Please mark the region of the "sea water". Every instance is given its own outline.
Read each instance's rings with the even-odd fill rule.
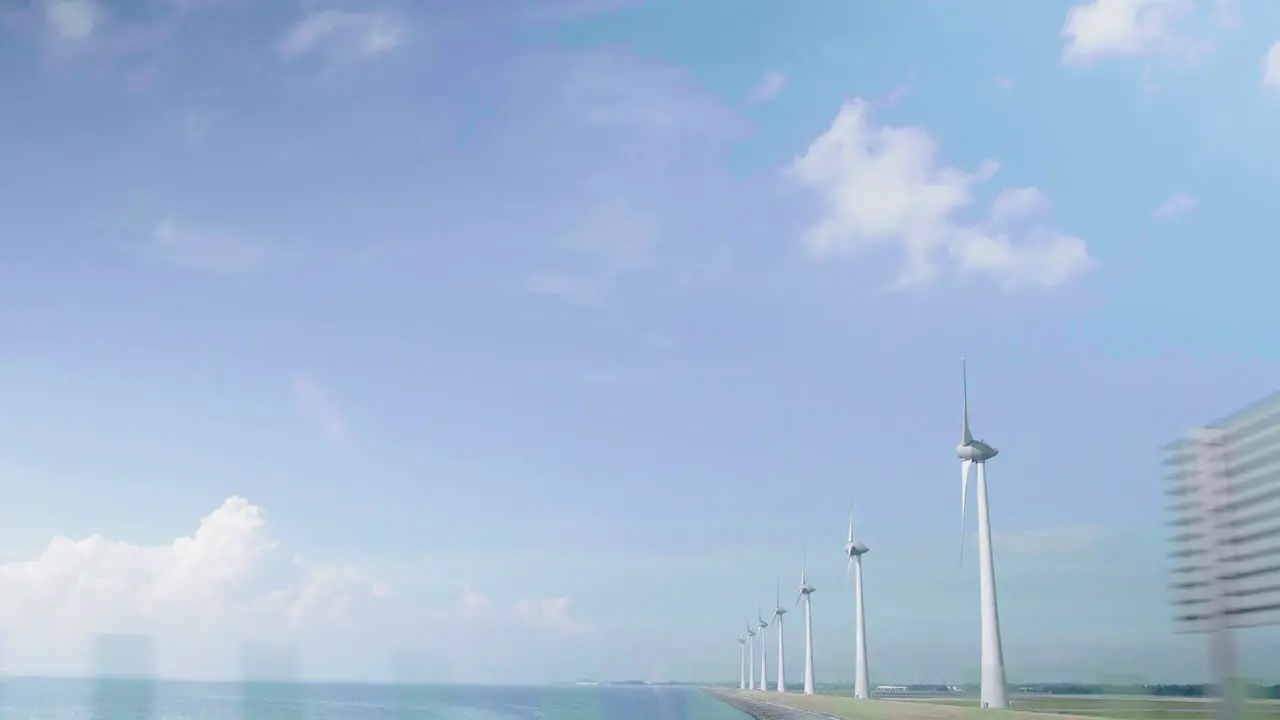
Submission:
[[[695,688],[663,686],[557,686],[537,687],[493,686],[308,684],[276,683],[208,683],[136,680],[6,679],[0,687],[0,718],[7,720],[264,720],[324,719],[545,720],[744,720],[748,716]]]

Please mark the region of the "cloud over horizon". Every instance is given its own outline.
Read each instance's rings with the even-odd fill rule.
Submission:
[[[944,258],[953,262],[953,269],[962,273],[987,275],[1006,287],[1054,287],[1088,269],[1092,263],[1084,240],[1053,228],[1045,222],[1049,202],[1038,188],[1003,189],[994,201],[985,221],[964,220],[960,214],[972,206],[976,187],[993,178],[999,165],[989,160],[973,173],[939,163],[937,144],[924,128],[876,125],[867,102],[857,99],[844,103],[828,131],[814,141],[789,169],[789,175],[824,199],[825,213],[804,233],[804,246],[815,259],[854,255],[880,245],[894,246],[905,255],[905,265],[894,282],[897,287],[912,287],[932,282],[942,275]]]
[[[591,630],[589,625],[572,614],[568,595],[545,599],[525,597],[502,609],[470,586],[442,586],[445,597],[457,593],[458,600],[441,603],[426,602],[412,584],[397,588],[394,582],[347,564],[315,563],[293,554],[273,536],[264,509],[234,495],[203,518],[193,532],[162,544],[144,545],[92,535],[78,540],[56,535],[36,557],[0,562],[0,623],[20,639],[52,631],[60,636],[86,637],[104,633],[123,633],[149,637],[160,646],[239,637],[241,642],[298,642],[314,633],[353,632],[382,634],[381,642],[393,643],[397,626],[385,626],[379,619],[393,618],[418,632],[441,633],[460,644],[470,636],[502,635],[521,629],[576,635]],[[23,667],[22,657],[9,657],[11,667]],[[224,678],[231,668],[218,670]]]

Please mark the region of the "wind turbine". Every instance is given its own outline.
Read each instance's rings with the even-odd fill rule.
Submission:
[[[747,669],[746,670],[747,651],[746,646],[747,640],[745,636],[741,636],[737,639],[740,645],[740,681],[739,690],[746,689]]]
[[[759,689],[764,691],[768,691],[767,676],[767,636],[766,631],[770,624],[764,620],[758,606],[758,621],[759,635],[761,639],[761,657]]]
[[[854,698],[869,699],[869,676],[868,669],[863,584],[862,556],[870,550],[867,546],[854,539],[853,524],[853,514],[851,509],[848,537],[844,549],[848,559],[847,566],[847,578],[850,570],[856,567],[855,580],[856,632],[855,643],[856,651],[855,683]]]
[[[802,567],[802,577],[797,600],[798,605],[802,598],[804,602],[805,624],[805,657],[804,694],[814,694],[813,657],[813,645],[810,598],[811,594],[817,590],[807,582],[807,552],[805,552],[805,561]]]
[[[780,577],[776,583],[775,606],[773,617],[774,623],[777,627],[778,641],[778,662],[776,691],[780,693],[786,693],[785,674],[785,653],[783,623],[783,617],[787,611],[780,603]]]
[[[999,625],[995,576],[985,470],[985,462],[999,454],[996,448],[972,437],[967,410],[967,368],[962,358],[962,378],[964,398],[962,440],[954,450],[961,461],[962,477],[962,507],[961,560],[963,560],[963,539],[966,516],[968,477],[971,465],[977,464],[978,536],[979,541],[981,625],[981,706],[985,708],[1007,708],[1005,676]]]
[[[749,648],[749,667],[747,675],[748,681],[747,689],[751,690],[755,689],[754,681],[755,659],[755,652],[754,654],[756,632],[751,626],[748,619],[746,633],[748,638]]]

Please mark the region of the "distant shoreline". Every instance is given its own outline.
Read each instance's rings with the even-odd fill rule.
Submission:
[[[367,687],[409,686],[509,687],[514,688],[547,687],[704,687],[706,683],[667,681],[588,681],[514,682],[411,679],[389,679],[379,680],[263,678],[241,679],[219,679],[125,675],[103,676],[43,675],[0,675],[0,685],[11,682],[93,683],[103,681],[136,682],[150,682],[160,684],[214,685],[218,686],[251,684],[258,685],[346,686]]]
[[[140,676],[0,675],[0,683],[56,683],[89,684],[100,682],[154,683],[161,685],[204,685],[214,687],[254,685],[273,685],[375,687],[418,686],[444,687],[573,688],[697,688],[735,691],[739,684],[732,682],[659,681],[631,680],[581,680],[544,682],[463,681],[448,679],[405,678],[391,679],[270,678],[224,679]],[[1190,700],[1212,698],[1212,686],[1201,684],[1102,685],[1069,683],[1012,684],[1009,689],[1011,698],[1048,696],[1086,698],[1153,698]],[[944,694],[959,698],[977,695],[977,685],[964,684],[955,686],[905,685],[906,691],[874,694],[887,699],[936,699]],[[1280,700],[1280,685],[1255,682],[1247,686],[1246,696],[1259,700]],[[843,695],[853,692],[850,685],[837,684],[829,685],[821,684],[816,688],[820,694]],[[802,685],[788,683],[789,689],[800,692]]]

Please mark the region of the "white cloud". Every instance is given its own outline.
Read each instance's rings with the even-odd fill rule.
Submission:
[[[125,56],[149,55],[177,36],[186,22],[198,13],[231,6],[240,0],[167,0],[151,3],[111,3],[100,0],[33,0],[28,3],[17,3],[30,6],[14,16],[20,27],[38,31],[49,50],[62,59],[77,57],[99,69],[111,66]],[[133,11],[113,14],[112,9],[122,9],[127,4]],[[136,78],[128,78],[130,88],[138,88]]]
[[[142,546],[94,535],[77,541],[57,535],[36,558],[0,563],[0,623],[31,630],[155,632],[158,628],[206,628],[269,611],[281,621],[296,624],[319,618],[321,609],[333,620],[335,603],[347,603],[357,589],[376,596],[376,584],[349,570],[304,566],[285,557],[269,534],[264,511],[235,495],[200,521],[194,533],[161,545]]]
[[[603,293],[611,289],[621,275],[646,267],[652,263],[658,230],[653,217],[626,203],[614,201],[601,203],[589,209],[561,247],[587,260],[593,266],[588,274],[575,274],[559,271],[537,273],[530,277],[527,286],[531,292],[556,296],[580,304],[590,304],[598,301]]]
[[[293,381],[292,388],[294,400],[302,413],[319,428],[330,442],[339,445],[344,444],[348,437],[348,427],[343,413],[326,388],[312,376],[304,373],[296,376]]]
[[[183,135],[185,140],[188,144],[195,145],[202,143],[207,136],[211,125],[210,119],[206,114],[194,111],[190,111],[184,116],[183,123]]]
[[[1033,187],[1003,190],[992,203],[989,212],[989,222],[996,226],[1004,226],[1015,223],[1025,218],[1032,217],[1047,212],[1049,205],[1049,200],[1041,191]]]
[[[568,66],[556,66],[557,77],[538,77],[538,94],[546,95],[546,85],[553,82],[559,93],[563,121],[589,129],[625,133],[628,143],[644,142],[646,153],[664,161],[676,159],[693,144],[713,146],[743,135],[746,128],[740,117],[726,108],[718,99],[704,91],[685,70],[648,62],[626,53],[592,52],[571,58]]]
[[[488,597],[476,590],[468,583],[464,588],[463,595],[460,607],[460,614],[466,618],[485,617],[491,612],[492,604]]]
[[[598,258],[608,269],[624,269],[642,266],[650,262],[657,231],[652,217],[625,203],[616,201],[599,205],[590,209],[580,221],[575,232],[564,245],[566,249],[582,252]]]
[[[749,94],[748,103],[753,104],[764,103],[778,96],[787,86],[787,78],[777,71],[768,71],[753,88]]]
[[[101,20],[101,11],[94,0],[45,0],[43,4],[44,16],[47,27],[56,40],[69,43],[76,43],[86,41],[93,35]]]
[[[578,305],[592,305],[599,301],[602,293],[608,288],[602,278],[581,276],[559,271],[536,272],[529,277],[526,283],[526,289],[533,293],[555,297]]]
[[[591,631],[589,625],[572,616],[570,609],[570,597],[564,596],[543,600],[522,598],[509,607],[499,608],[487,596],[468,585],[464,590],[461,602],[456,612],[458,618],[498,627],[512,624],[521,627],[567,634],[577,634]]]
[[[390,596],[391,590],[386,583],[369,578],[353,567],[312,565],[296,557],[293,562],[294,569],[304,580],[273,591],[255,605],[259,612],[282,615],[288,627],[295,628],[318,624],[327,627],[333,627],[351,620],[355,604],[365,600],[383,600]]]
[[[129,91],[134,94],[141,94],[152,88],[156,83],[160,76],[160,72],[157,66],[153,64],[148,64],[135,69],[128,74],[126,78],[126,86]]]
[[[1262,64],[1263,86],[1269,89],[1280,90],[1280,42],[1276,42],[1270,47],[1263,60]]]
[[[966,223],[957,216],[974,204],[974,190],[994,174],[998,165],[989,161],[974,173],[938,164],[936,143],[923,128],[876,126],[865,101],[846,101],[828,131],[814,141],[789,169],[792,178],[818,192],[826,205],[821,220],[807,229],[803,243],[814,258],[854,254],[874,246],[897,245],[906,253],[906,265],[896,281],[899,288],[927,283],[940,275],[939,258],[948,255],[961,272],[986,274],[1007,287],[1058,285],[1092,265],[1084,240],[1055,230],[1043,221],[1049,201],[1035,188],[1005,190],[996,198],[986,220]]]
[[[680,231],[693,232],[691,218],[706,211],[701,199],[728,186],[722,175],[721,154],[731,140],[747,135],[742,117],[706,91],[685,71],[649,61],[627,52],[594,50],[586,53],[554,54],[530,63],[522,74],[521,93],[529,110],[512,139],[550,149],[562,168],[577,165],[576,172],[557,171],[557,181],[564,184],[556,200],[540,204],[530,219],[515,231],[539,237],[561,251],[552,263],[541,259],[524,278],[525,289],[582,305],[604,303],[629,278],[658,269],[670,258],[698,247],[697,238],[685,243]],[[547,191],[547,187],[531,188],[530,195]]]
[[[319,644],[374,656],[412,636],[438,639],[452,656],[465,657],[476,646],[481,652],[525,631],[564,635],[588,632],[589,626],[571,614],[568,597],[526,598],[499,605],[470,587],[448,587],[442,563],[416,564],[397,573],[395,587],[363,567],[310,562],[289,551],[273,537],[265,510],[235,495],[199,521],[193,533],[165,542],[141,544],[94,535],[78,540],[56,535],[42,551],[0,564],[0,623],[11,646],[22,650],[10,656],[10,671],[72,673],[83,664],[83,640],[98,633],[133,634],[155,643],[165,674],[193,672],[202,677],[228,677],[234,657],[214,658],[239,643]],[[461,602],[439,601],[438,590],[462,591]]]
[[[181,224],[171,218],[159,224],[154,233],[152,248],[159,256],[174,263],[208,271],[222,273],[231,273],[252,271],[260,267],[266,256],[261,246],[238,237],[225,234],[207,232]]]
[[[330,8],[310,13],[292,27],[277,47],[284,60],[291,60],[316,52],[326,52],[332,59],[351,60],[364,60],[386,53],[400,46],[405,41],[407,32],[403,20],[387,12],[353,12],[340,9]]]
[[[569,610],[570,598],[563,596],[549,600],[541,601],[525,599],[518,602],[512,610],[513,615],[518,619],[538,628],[567,633],[577,633],[589,630],[588,626],[571,617]]]
[[[1235,0],[1211,0],[1211,8],[1210,13],[1212,23],[1217,26],[1223,28],[1231,29],[1239,27],[1239,20],[1238,11]]]
[[[163,0],[163,4],[168,8],[175,12],[184,13],[223,8],[234,6],[242,0]]]
[[[1062,34],[1066,41],[1062,56],[1063,62],[1070,64],[1087,64],[1106,57],[1140,57],[1159,56],[1192,60],[1211,50],[1209,40],[1191,35],[1185,28],[1188,20],[1197,13],[1196,0],[1094,0],[1073,7],[1069,10]],[[1229,16],[1220,2],[1217,19]]]
[[[1194,210],[1198,204],[1194,198],[1184,194],[1175,194],[1169,198],[1153,210],[1152,215],[1154,219],[1165,219]]]

